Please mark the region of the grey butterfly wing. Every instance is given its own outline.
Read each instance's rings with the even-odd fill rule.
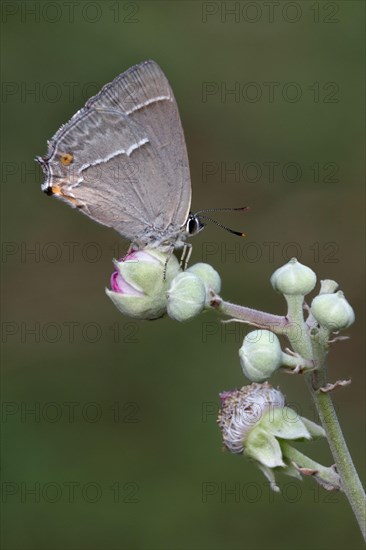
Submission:
[[[42,189],[65,200],[96,221],[114,228],[128,239],[143,242],[143,235],[151,231],[156,233],[158,239],[174,240],[177,232],[186,222],[190,210],[191,192],[188,158],[178,110],[172,90],[163,72],[155,62],[147,61],[135,66],[120,75],[86,103],[85,107],[76,113],[66,125],[62,126],[49,143],[48,156],[39,159],[46,176]]]

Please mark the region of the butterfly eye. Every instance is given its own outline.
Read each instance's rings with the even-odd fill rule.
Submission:
[[[61,155],[60,161],[62,165],[67,166],[71,164],[73,160],[73,155],[69,153],[66,153]]]
[[[193,236],[199,232],[203,229],[204,225],[198,216],[194,214],[190,213],[186,225],[186,231],[189,236]]]

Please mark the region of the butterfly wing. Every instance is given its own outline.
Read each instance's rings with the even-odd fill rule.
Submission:
[[[139,241],[147,230],[156,229],[158,234],[169,236],[175,232],[171,228],[181,228],[185,223],[189,213],[191,198],[191,189],[189,167],[183,131],[176,102],[168,81],[159,66],[153,61],[147,61],[131,68],[108,84],[65,124],[58,131],[49,143],[47,157],[37,159],[42,165],[46,177],[42,187],[44,191],[65,200],[93,219],[116,230],[130,240]]]

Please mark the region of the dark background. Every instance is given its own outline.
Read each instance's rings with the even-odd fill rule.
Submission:
[[[363,547],[358,528],[344,496],[319,490],[312,480],[297,481],[280,476],[281,495],[271,494],[260,472],[246,459],[221,452],[221,439],[216,423],[219,392],[246,384],[237,356],[246,327],[222,324],[212,312],[183,325],[168,319],[152,322],[134,322],[121,316],[103,292],[112,271],[111,260],[129,246],[115,233],[40,192],[41,172],[32,159],[46,152],[46,142],[101,86],[135,63],[152,57],[161,65],[172,85],[179,106],[190,159],[194,208],[251,205],[249,214],[221,214],[220,220],[248,234],[243,241],[211,225],[194,240],[192,262],[207,261],[221,273],[225,299],[283,315],[285,301],[270,288],[269,279],[274,270],[295,255],[317,272],[318,279],[330,278],[338,281],[356,312],[356,323],[346,332],[353,338],[332,348],[329,359],[329,380],[352,377],[352,385],[333,394],[348,444],[358,470],[363,472],[364,326],[364,221],[363,2],[280,2],[279,7],[260,2],[77,2],[2,2],[2,263],[4,278],[2,326],[3,330],[3,548],[11,550],[132,549],[354,549]],[[300,413],[316,420],[314,409],[302,378],[277,375],[273,379]],[[328,466],[332,461],[326,442],[298,445],[301,450]],[[270,163],[276,163],[273,178],[269,177]],[[225,93],[236,88],[237,95]]]

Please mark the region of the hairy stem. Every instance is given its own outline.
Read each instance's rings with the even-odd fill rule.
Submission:
[[[249,308],[244,306],[240,306],[223,300],[220,296],[216,295],[211,299],[210,305],[219,312],[230,317],[238,321],[247,323],[257,327],[270,330],[275,333],[281,335],[286,334],[287,330],[290,325],[289,321],[286,317],[270,314],[262,311]]]
[[[347,496],[364,538],[366,541],[366,496],[343,435],[334,407],[331,397],[329,392],[322,392],[320,388],[325,386],[326,380],[326,358],[323,350],[317,344],[313,345],[314,353],[314,359],[318,364],[318,370],[313,373],[309,382],[309,388],[318,412],[321,423],[326,433],[331,452],[341,479],[342,489]]]
[[[321,327],[312,338],[309,328],[305,329],[304,324],[301,336],[297,341],[291,340],[293,349],[304,357],[313,359],[316,370],[307,379],[309,389],[317,409],[321,423],[325,431],[334,461],[341,480],[341,486],[348,499],[359,525],[364,538],[366,539],[366,497],[360,480],[347,447],[331,398],[329,393],[324,393],[319,389],[326,386],[327,380],[327,373],[326,360],[328,348],[329,331]],[[301,324],[302,312],[298,307],[297,320]]]
[[[292,462],[296,464],[296,467],[300,470],[303,475],[312,475],[322,486],[328,490],[335,490],[340,489],[340,477],[333,467],[326,467],[314,461],[284,441],[281,441],[281,448],[284,456]]]

